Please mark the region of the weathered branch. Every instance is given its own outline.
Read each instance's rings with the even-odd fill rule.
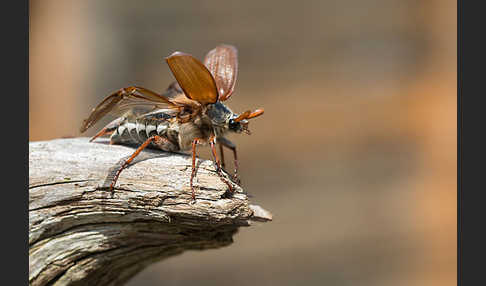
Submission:
[[[271,221],[271,214],[259,207],[249,204],[248,198],[240,187],[234,185],[236,192],[231,198],[224,195],[227,187],[219,178],[211,161],[201,161],[195,181],[196,190],[196,202],[192,204],[189,183],[191,160],[189,156],[153,150],[143,151],[130,166],[121,173],[114,194],[106,188],[116,170],[135,148],[104,143],[89,143],[87,138],[74,138],[29,143],[29,279],[31,285],[120,285],[149,264],[188,250],[202,250],[226,246],[232,243],[232,237],[240,226],[249,226],[251,221]]]

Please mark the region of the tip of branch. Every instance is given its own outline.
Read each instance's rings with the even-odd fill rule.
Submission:
[[[253,211],[253,215],[250,218],[250,220],[255,221],[263,222],[272,221],[273,217],[271,213],[268,211],[257,205],[249,205],[249,208]]]

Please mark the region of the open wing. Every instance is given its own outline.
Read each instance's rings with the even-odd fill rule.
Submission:
[[[135,115],[145,113],[158,108],[178,108],[182,105],[173,102],[168,98],[145,88],[133,86],[131,87],[123,88],[106,97],[103,101],[94,108],[88,118],[84,120],[80,129],[81,133],[85,131],[107,114],[117,115],[121,115],[129,111],[135,114]]]
[[[183,91],[177,82],[178,81],[173,81],[168,87],[163,95],[165,97],[169,99],[169,100],[179,95],[184,93]]]
[[[175,52],[166,58],[167,63],[182,90],[187,97],[203,105],[216,103],[218,99],[218,92],[214,78],[209,71],[199,60],[188,54],[180,52]]]
[[[220,45],[208,52],[205,58],[204,63],[205,65],[213,75],[219,94],[219,100],[224,101],[230,97],[233,93],[236,80],[238,67],[237,50],[234,46],[228,45]]]

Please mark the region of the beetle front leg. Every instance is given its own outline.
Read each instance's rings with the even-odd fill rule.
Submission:
[[[223,145],[219,143],[219,145],[218,143],[220,151],[221,157],[221,165],[224,170],[225,168],[225,162],[223,149]]]
[[[241,185],[241,181],[238,174],[238,161],[237,157],[236,146],[229,140],[223,137],[218,137],[217,140],[220,145],[220,146],[224,146],[232,150],[234,155],[234,164],[235,168],[234,172],[233,179],[238,185]],[[222,153],[222,149],[221,147],[221,151]]]
[[[211,136],[209,140],[209,142],[213,156],[217,166],[217,172],[220,178],[228,187],[231,193],[233,192],[233,188],[229,182],[225,179],[223,173],[222,175],[222,171],[221,164],[217,155],[216,149],[215,146],[216,140],[214,136]]]

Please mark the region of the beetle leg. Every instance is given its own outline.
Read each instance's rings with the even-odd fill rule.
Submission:
[[[223,137],[220,137],[217,139],[219,144],[220,142],[220,146],[224,146],[233,151],[234,159],[234,164],[235,168],[233,178],[238,185],[241,185],[241,181],[238,174],[238,161],[237,156],[236,147],[233,142]]]
[[[221,164],[217,155],[216,149],[215,146],[215,141],[216,141],[214,136],[211,136],[209,140],[209,142],[213,156],[217,166],[217,172],[220,178],[229,188],[230,192],[233,192],[233,188],[229,182],[225,179],[223,174],[222,173]]]
[[[117,171],[110,185],[110,191],[114,191],[114,186],[116,183],[121,172],[132,162],[135,157],[139,155],[140,152],[144,149],[153,141],[164,141],[164,138],[161,137],[157,135],[155,135],[150,137],[140,146],[137,149],[122,165]]]
[[[190,180],[190,185],[192,192],[192,199],[195,200],[195,191],[193,185],[193,179],[195,175],[196,169],[195,169],[196,151],[196,146],[199,142],[200,139],[199,138],[195,138],[192,142],[192,170]]]
[[[225,168],[225,162],[224,158],[223,145],[220,143],[218,144],[219,146],[221,157],[221,165],[224,170]]]
[[[110,134],[114,132],[120,125],[125,119],[124,117],[119,117],[108,124],[102,129],[94,136],[91,138],[89,142],[91,142],[95,140],[97,138],[106,134]]]

